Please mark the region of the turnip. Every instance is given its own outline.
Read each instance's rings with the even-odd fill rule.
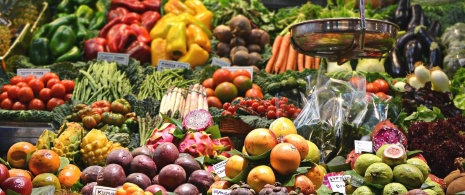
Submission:
[[[441,92],[445,92],[449,91],[449,87],[450,83],[447,75],[438,67],[433,67],[431,70],[431,81],[433,89],[433,90]]]
[[[398,90],[400,92],[405,92],[405,87],[406,83],[401,81],[399,81],[394,84],[394,88]]]
[[[420,88],[424,87],[424,84],[419,81],[418,80],[415,75],[411,74],[412,75],[408,75],[407,78],[407,83],[416,89],[420,89]]]
[[[420,63],[416,63],[415,66],[414,73],[418,81],[424,84],[427,82],[429,82],[431,80],[430,75],[430,71],[426,68],[422,62],[418,62]]]

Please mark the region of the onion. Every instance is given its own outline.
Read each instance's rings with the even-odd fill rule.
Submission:
[[[422,62],[419,62],[415,64],[415,66],[414,73],[418,81],[424,84],[427,82],[429,82],[431,80],[430,77],[430,71],[426,68]]]
[[[418,80],[415,75],[411,75],[413,74],[407,76],[407,83],[416,89],[418,89],[424,87],[424,84],[419,81]]]
[[[434,67],[430,70],[431,74],[431,81],[433,88],[433,90],[441,92],[445,92],[449,91],[449,87],[450,83],[447,75],[438,67]]]
[[[394,88],[400,92],[405,92],[405,87],[406,83],[401,81],[399,81],[394,84]]]

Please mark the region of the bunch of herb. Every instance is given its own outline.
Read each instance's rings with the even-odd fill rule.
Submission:
[[[276,37],[277,34],[281,32],[281,29],[285,29],[290,26],[296,23],[304,21],[318,18],[320,13],[323,8],[319,5],[312,4],[311,2],[308,2],[299,7],[294,7],[282,8],[278,10],[273,18],[272,18],[274,26],[276,27],[276,31],[269,32],[271,35],[271,37]]]

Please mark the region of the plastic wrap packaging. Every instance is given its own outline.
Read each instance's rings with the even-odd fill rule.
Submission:
[[[452,78],[454,73],[461,67],[465,67],[465,23],[456,23],[456,24],[447,28],[441,37],[441,42],[446,48],[446,54],[444,58],[444,70],[448,77]]]

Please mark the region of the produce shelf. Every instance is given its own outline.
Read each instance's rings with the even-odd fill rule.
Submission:
[[[34,144],[36,143],[38,138],[45,129],[49,129],[53,128],[47,123],[29,122],[5,122],[1,121],[0,124],[0,153],[6,153],[11,145],[17,142],[24,141]]]

